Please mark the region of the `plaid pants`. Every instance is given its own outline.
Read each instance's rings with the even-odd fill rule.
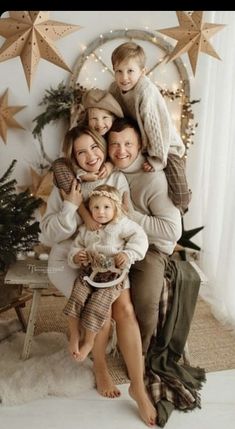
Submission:
[[[176,207],[180,210],[181,214],[184,214],[187,210],[189,204],[191,200],[192,194],[191,190],[189,190],[186,177],[185,168],[185,163],[184,159],[172,154],[169,154],[167,160],[167,165],[165,169],[164,169],[168,184],[168,194],[170,198]]]
[[[123,289],[123,283],[112,287],[96,288],[91,286],[82,278],[89,273],[85,270],[81,270],[78,277],[75,282],[71,295],[64,309],[65,314],[72,317],[79,318],[83,327],[94,332],[98,332],[102,327],[109,316],[112,304],[120,295],[120,294]],[[103,280],[107,280],[106,272]],[[99,281],[101,281],[100,277]]]

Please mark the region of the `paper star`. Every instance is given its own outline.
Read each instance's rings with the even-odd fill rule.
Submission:
[[[54,45],[53,42],[81,28],[80,26],[49,20],[49,12],[41,11],[9,11],[9,18],[4,18],[0,19],[0,35],[7,39],[4,43],[0,50],[0,62],[5,61],[20,56],[29,89],[31,85],[39,60],[42,58],[68,71],[71,71]]]
[[[6,144],[7,136],[7,128],[18,128],[25,129],[13,118],[13,114],[14,115],[21,110],[27,106],[8,106],[8,88],[0,98],[0,135],[5,144]]]
[[[182,260],[186,260],[186,253],[185,248],[187,248],[200,251],[202,249],[201,248],[190,240],[190,239],[204,228],[204,226],[199,227],[189,230],[185,230],[184,227],[184,221],[182,216],[182,233],[181,237],[178,241],[175,250],[179,252],[180,255]]]
[[[195,75],[198,57],[200,51],[205,53],[218,59],[220,58],[209,41],[209,38],[226,26],[222,24],[216,24],[206,23],[202,24],[203,12],[199,11],[194,12],[190,15],[182,11],[178,11],[176,12],[180,26],[166,29],[158,30],[157,31],[179,41],[178,42],[169,57],[167,61],[174,60],[182,54],[188,52],[190,62],[194,75]]]
[[[29,188],[31,193],[37,198],[41,198],[44,202],[39,208],[41,214],[42,216],[45,212],[47,204],[47,200],[52,190],[53,186],[53,173],[52,171],[48,171],[47,173],[43,175],[39,175],[35,170],[31,168],[32,184]]]

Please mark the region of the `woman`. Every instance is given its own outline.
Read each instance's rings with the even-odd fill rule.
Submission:
[[[75,179],[68,195],[55,186],[48,200],[46,212],[41,222],[41,228],[45,243],[51,245],[56,242],[61,244],[53,246],[49,260],[49,277],[53,284],[60,285],[59,289],[64,288],[64,294],[69,297],[77,273],[74,269],[69,271],[67,264],[67,256],[71,241],[70,237],[74,234],[78,225],[83,222],[77,211],[81,203],[80,190],[85,201],[90,192],[98,185],[106,183],[117,188],[122,196],[125,190],[129,193],[129,187],[124,175],[118,171],[114,171],[106,178],[99,178],[95,181],[89,182],[83,182],[78,186]],[[118,342],[126,364],[131,382],[129,390],[130,394],[137,403],[141,417],[149,427],[155,423],[156,411],[149,399],[144,386],[143,375],[142,347],[138,325],[131,301],[129,288],[125,288],[117,300],[125,310],[125,327],[122,320],[116,317]],[[89,173],[98,174],[105,160],[106,150],[106,142],[97,132],[87,127],[75,127],[67,133],[65,144],[65,152],[69,161],[75,170],[81,168]],[[94,367],[97,389],[103,396],[114,397],[121,395],[119,391],[114,385],[108,371],[104,353],[109,326],[105,325],[101,336],[97,335],[93,349]],[[57,271],[63,263],[64,271]]]

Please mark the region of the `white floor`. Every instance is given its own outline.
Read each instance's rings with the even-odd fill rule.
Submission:
[[[106,399],[97,394],[95,389],[82,394],[75,398],[67,398],[49,397],[48,399],[40,400],[19,406],[7,407],[0,406],[0,420],[2,428],[15,429],[88,429],[141,429],[148,427],[139,419],[135,403],[128,397],[128,384],[119,386],[122,393],[121,397],[117,399]],[[165,427],[167,429],[207,429],[211,428],[216,429],[234,429],[235,425],[235,370],[230,370],[207,374],[207,381],[201,392],[202,402],[202,409],[186,413],[174,411]]]

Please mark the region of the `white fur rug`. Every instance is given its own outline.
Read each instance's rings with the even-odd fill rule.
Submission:
[[[43,333],[34,337],[31,352],[31,356],[28,360],[22,361],[20,355],[22,351],[25,334],[21,332],[13,335],[0,343],[0,400],[3,405],[13,405],[20,404],[51,395],[58,396],[72,396],[94,387],[94,376],[92,370],[92,365],[90,359],[86,359],[85,363],[78,363],[72,360],[68,351],[68,340],[64,334],[55,332]]]

